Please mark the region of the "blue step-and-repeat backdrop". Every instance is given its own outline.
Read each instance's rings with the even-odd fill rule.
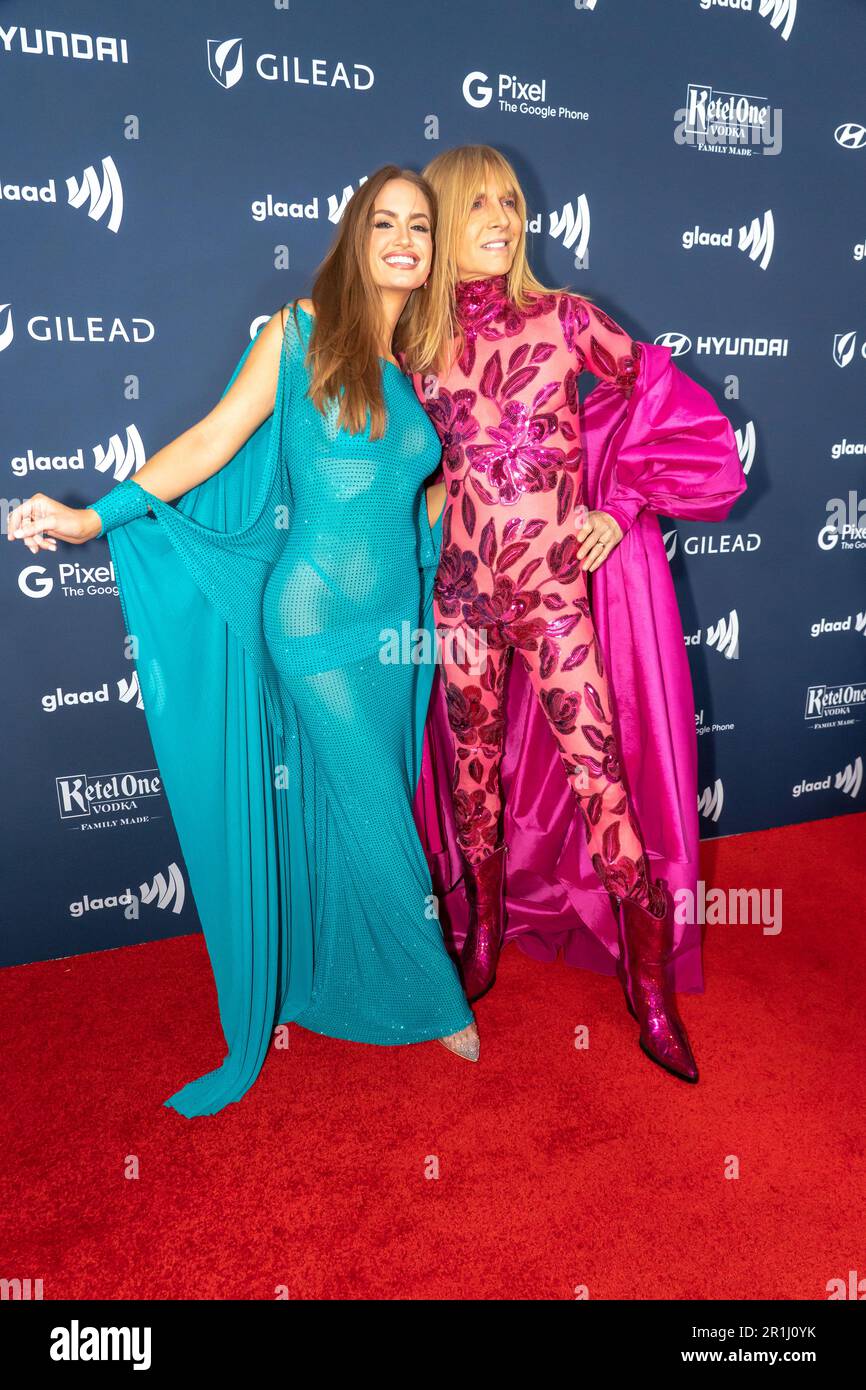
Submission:
[[[671,345],[679,366],[710,390],[734,426],[750,487],[723,525],[662,522],[692,666],[698,721],[702,836],[720,836],[861,810],[866,700],[866,84],[866,7],[861,0],[407,0],[248,0],[0,3],[2,293],[0,300],[3,510],[38,489],[76,506],[125,477],[215,405],[248,338],[282,303],[308,289],[349,195],[382,162],[421,168],[436,152],[459,143],[493,143],[515,163],[528,195],[531,262],[542,279],[589,293],[640,339]],[[20,542],[2,544],[5,700],[2,963],[51,958],[189,932],[199,926],[127,650],[107,542],[31,555]]]

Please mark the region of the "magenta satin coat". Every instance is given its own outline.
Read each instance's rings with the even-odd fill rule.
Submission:
[[[733,429],[708,392],[675,365],[670,348],[644,342],[638,379],[628,401],[611,383],[599,382],[580,407],[588,506],[611,512],[625,533],[622,541],[589,577],[591,610],[604,655],[624,776],[644,837],[654,877],[665,877],[679,904],[685,888],[696,902],[698,872],[697,745],[694,698],[679,609],[657,514],[696,521],[723,521],[746,486]],[[507,681],[505,743],[501,774],[505,805],[503,837],[508,846],[505,937],[537,959],[552,960],[561,946],[567,963],[612,976],[619,950],[617,927],[610,900],[588,859],[581,819],[550,729],[520,661],[512,661]],[[436,672],[425,731],[422,770],[415,800],[415,817],[429,863],[445,935],[458,947],[466,934],[467,906],[450,793],[453,747],[440,672]],[[671,984],[682,992],[702,991],[701,925],[682,909],[677,914]]]

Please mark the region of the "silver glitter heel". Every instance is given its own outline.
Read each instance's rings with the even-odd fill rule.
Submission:
[[[477,1062],[480,1054],[480,1040],[476,1023],[472,1022],[465,1029],[437,1040],[450,1051],[457,1055],[473,1062]]]

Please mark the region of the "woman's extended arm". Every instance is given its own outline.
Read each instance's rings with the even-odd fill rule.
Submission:
[[[155,453],[135,475],[106,494],[106,529],[145,513],[147,493],[169,503],[223,468],[274,409],[283,336],[281,312],[274,314],[259,332],[235,381],[207,415]],[[31,551],[56,548],[52,536],[77,545],[103,534],[103,519],[97,510],[98,502],[82,508],[67,507],[42,493],[36,493],[10,511],[6,528],[9,539],[23,539]],[[126,486],[130,483],[139,485],[135,490]],[[116,495],[117,503],[107,502]]]

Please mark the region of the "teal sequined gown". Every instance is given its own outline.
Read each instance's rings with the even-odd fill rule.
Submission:
[[[190,1083],[165,1102],[187,1116],[215,1112],[243,1095],[259,1073],[276,1024],[290,1022],[329,1036],[382,1045],[435,1039],[466,1027],[473,1017],[439,925],[429,872],[412,813],[433,671],[432,587],[442,527],[429,525],[423,482],[438,464],[441,444],[406,375],[382,358],[387,427],[380,441],[336,428],[336,405],[324,417],[305,395],[309,379],[303,356],[313,320],[288,308],[274,413],[223,469],[170,505],[146,494],[152,513],[107,531],[128,632],[139,639],[138,670],[148,723],[208,946],[228,1052],[221,1066]]]

